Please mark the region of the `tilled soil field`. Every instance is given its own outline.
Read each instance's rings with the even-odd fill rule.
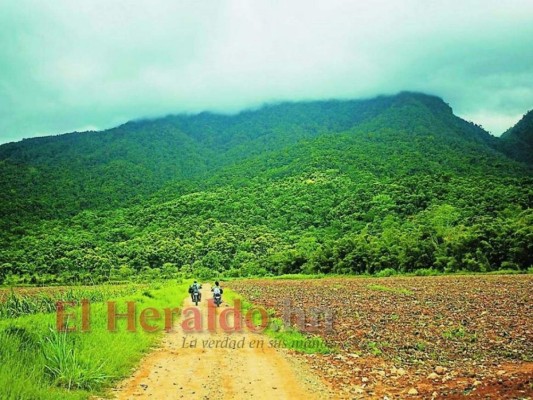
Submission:
[[[369,397],[374,398],[464,398],[531,398],[533,391],[533,275],[506,276],[481,276],[406,277],[376,278],[335,278],[300,280],[274,280],[264,279],[232,281],[225,284],[256,304],[272,310],[277,316],[287,318],[288,310],[292,313],[291,322],[311,335],[320,335],[334,351],[330,354],[302,355],[321,376],[347,398]],[[313,317],[316,307],[322,312],[317,325]],[[329,314],[333,317],[330,322],[323,318]],[[301,317],[301,310],[305,315],[305,322]]]

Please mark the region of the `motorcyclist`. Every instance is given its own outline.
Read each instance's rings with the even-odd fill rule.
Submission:
[[[194,301],[194,293],[197,293],[198,295],[198,301],[201,301],[201,294],[200,289],[202,288],[201,284],[200,284],[195,280],[193,284],[189,287],[189,292],[191,296],[191,300]]]
[[[220,286],[218,281],[215,281],[215,285],[211,290],[213,293],[214,298],[217,295],[221,295],[223,294],[223,290]]]

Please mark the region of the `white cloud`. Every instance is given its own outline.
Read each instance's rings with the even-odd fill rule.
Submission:
[[[0,1],[0,142],[41,134],[66,132],[85,126],[110,127],[133,118],[203,110],[232,111],[272,101],[329,98],[356,98],[407,90],[418,90],[440,95],[461,115],[467,115],[496,134],[533,105],[533,3],[524,0],[443,2],[418,0],[365,2],[339,0],[305,1],[253,0],[210,0],[104,1],[76,2],[64,0],[45,2],[27,0],[12,2]]]

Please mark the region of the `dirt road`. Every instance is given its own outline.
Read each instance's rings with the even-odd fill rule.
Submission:
[[[166,333],[161,347],[144,358],[133,376],[124,381],[114,390],[115,398],[120,399],[225,399],[331,399],[331,394],[323,382],[310,371],[308,366],[296,357],[290,357],[282,350],[277,350],[268,346],[268,338],[262,335],[245,331],[238,333],[224,333],[218,325],[216,331],[210,332],[206,329],[200,333],[184,333],[180,320],[173,332]],[[212,297],[209,286],[205,285],[202,291],[202,300],[198,306],[204,319],[203,327],[207,327],[207,300]],[[251,348],[250,343],[259,343],[260,339],[265,341],[263,348]],[[210,340],[219,341],[217,346],[210,348],[204,345]],[[228,348],[224,343],[237,345],[244,344],[243,348]],[[229,306],[224,303],[216,311],[218,315]],[[187,298],[183,307],[193,306],[191,299]],[[190,346],[195,338],[197,347]]]

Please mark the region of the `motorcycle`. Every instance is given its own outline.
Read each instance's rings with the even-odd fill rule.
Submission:
[[[194,303],[195,303],[196,306],[198,306],[198,302],[200,301],[200,295],[198,291],[194,291],[192,294],[192,298]]]
[[[195,284],[190,286],[188,290],[188,291],[191,296],[191,300],[195,303],[196,307],[201,300],[201,295],[200,290],[202,287],[202,285],[194,286],[196,285],[196,281]]]
[[[222,300],[221,294],[220,293],[215,293],[213,296],[214,302],[218,308],[219,307],[220,307]]]

